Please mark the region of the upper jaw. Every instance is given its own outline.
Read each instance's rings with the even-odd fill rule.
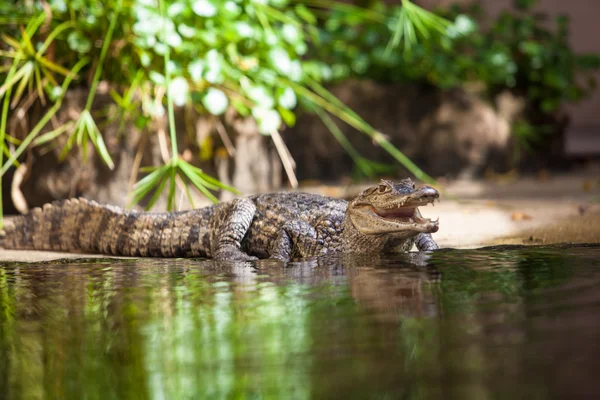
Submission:
[[[385,210],[396,209],[404,207],[412,207],[414,208],[427,205],[439,199],[439,192],[435,189],[429,186],[425,186],[406,195],[399,197],[388,205],[380,206],[373,206],[378,209]]]

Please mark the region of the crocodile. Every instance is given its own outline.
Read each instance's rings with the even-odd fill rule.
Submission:
[[[248,261],[267,258],[283,260],[316,256],[337,252],[354,253],[389,253],[410,251],[414,245],[422,252],[439,248],[430,234],[438,231],[440,221],[423,218],[418,208],[432,203],[439,198],[439,192],[431,186],[417,187],[411,179],[405,179],[396,183],[384,180],[362,192],[350,202],[314,194],[295,192],[286,192],[259,194],[193,210],[159,213],[130,211],[80,198],[56,201],[34,209],[7,222],[0,234],[0,247],[7,249],[28,249],[93,253],[122,256],[163,257],[203,257],[231,261]]]

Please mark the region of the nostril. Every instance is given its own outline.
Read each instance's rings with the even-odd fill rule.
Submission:
[[[437,197],[439,194],[437,190],[431,187],[427,186],[426,186],[421,189],[423,197],[424,196],[426,196]]]

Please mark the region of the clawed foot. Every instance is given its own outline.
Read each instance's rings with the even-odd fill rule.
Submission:
[[[255,261],[259,259],[254,256],[250,256],[239,249],[235,247],[231,246],[227,246],[219,249],[215,253],[213,258],[218,261]]]
[[[277,261],[286,262],[290,261],[290,258],[282,255],[271,255],[268,259],[268,260]]]

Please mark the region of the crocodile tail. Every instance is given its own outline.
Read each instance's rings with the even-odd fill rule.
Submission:
[[[0,247],[7,249],[24,249],[81,252],[127,256],[147,256],[162,257],[185,256],[205,256],[209,253],[208,232],[206,225],[209,210],[196,210],[185,213],[148,213],[127,211],[115,206],[106,205],[80,198],[58,201],[33,209],[29,213],[7,221],[0,235]],[[204,226],[200,226],[199,222],[204,222]]]
[[[28,213],[6,222],[2,234],[1,247],[8,249],[22,249],[68,251],[80,251],[94,253],[114,254],[112,246],[117,243],[111,243],[120,231],[117,227],[125,221],[130,214],[116,207],[101,205],[93,201],[80,198],[54,202],[34,209]]]
[[[122,210],[115,207],[103,206],[95,202],[81,198],[54,202],[31,210],[26,214],[7,221],[3,230],[2,247],[9,249],[26,249],[64,251],[83,251],[97,253],[103,253],[101,244],[94,240],[106,232],[111,220],[119,219],[124,215]]]

